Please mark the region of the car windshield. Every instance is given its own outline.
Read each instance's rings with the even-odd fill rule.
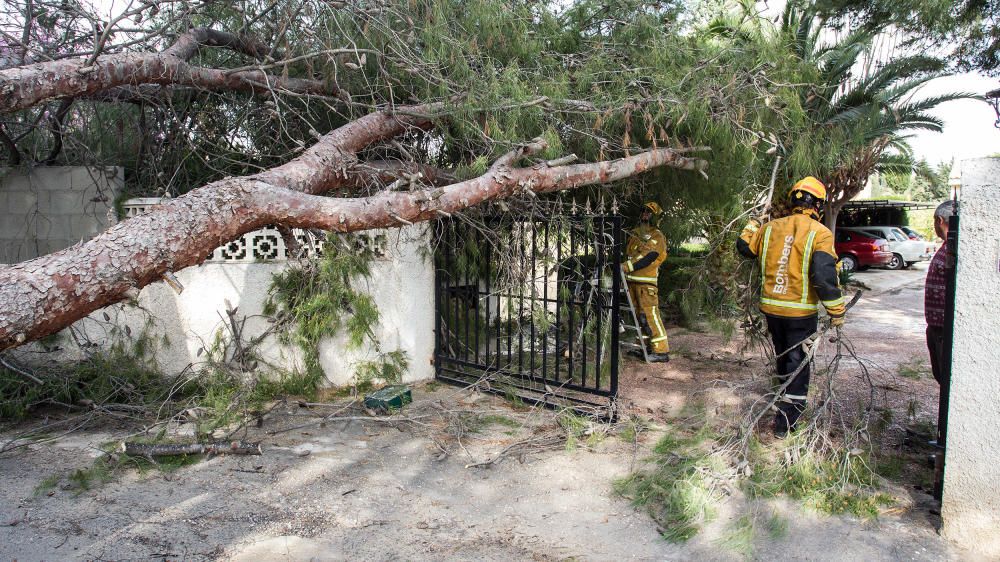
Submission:
[[[901,229],[897,228],[890,229],[890,234],[894,236],[897,241],[906,241],[910,239]]]

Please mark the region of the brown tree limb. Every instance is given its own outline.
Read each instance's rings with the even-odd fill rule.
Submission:
[[[219,180],[155,207],[153,211],[116,224],[88,241],[54,253],[21,263],[0,268],[0,351],[56,332],[95,310],[125,299],[128,292],[162,279],[164,275],[204,261],[215,248],[253,230],[272,224],[268,212],[263,213],[254,189],[261,186],[319,194],[351,183],[346,172],[356,164],[356,153],[369,145],[398,135],[411,129],[430,127],[429,121],[418,116],[428,107],[408,107],[410,115],[403,116],[388,112],[372,113],[330,132],[296,158],[283,165],[252,176]]]
[[[184,444],[149,444],[129,442],[122,442],[119,446],[119,452],[130,456],[149,458],[163,456],[172,456],[206,454],[211,455],[224,454],[247,455],[262,455],[261,446],[259,442],[232,441],[233,442],[224,442]]]
[[[217,247],[245,233],[269,225],[325,229],[346,232],[425,221],[490,200],[528,191],[539,193],[619,180],[661,165],[692,170],[704,168],[704,161],[683,157],[668,149],[657,149],[615,161],[559,167],[513,168],[517,159],[545,148],[539,139],[500,158],[485,175],[440,189],[409,192],[385,191],[371,197],[334,199],[317,195],[348,183],[356,153],[367,145],[430,124],[418,116],[427,108],[409,108],[406,116],[385,112],[373,113],[332,131],[299,157],[283,165],[252,176],[223,179],[155,207],[151,212],[120,222],[90,240],[58,252],[0,269],[0,350],[52,334],[100,308],[124,300],[129,292],[154,282],[175,271],[203,262]]]
[[[419,179],[421,183],[433,186],[442,186],[454,183],[458,180],[454,175],[447,171],[430,165],[396,160],[371,160],[360,162],[347,171],[347,178],[345,178],[345,187],[367,187],[379,184],[390,184],[402,180]]]
[[[33,0],[27,0],[25,3],[24,20],[25,22],[20,43],[21,50],[20,57],[20,64],[23,64],[27,57],[33,22],[34,21],[33,4]]]
[[[112,88],[148,84],[186,86],[215,91],[241,91],[259,94],[274,90],[306,95],[325,96],[337,96],[342,92],[337,86],[324,81],[271,75],[261,70],[244,69],[236,72],[192,65],[187,62],[200,46],[220,46],[259,58],[266,49],[252,40],[213,30],[196,29],[181,36],[171,47],[160,53],[133,53],[104,55],[95,58],[92,63],[84,58],[62,59],[0,70],[0,113],[7,113],[28,108],[52,99],[93,95]]]
[[[164,50],[163,54],[174,56],[182,60],[188,61],[201,47],[222,47],[258,59],[262,59],[269,53],[269,47],[251,37],[202,27],[192,29],[179,37],[171,46]]]
[[[65,98],[61,102],[57,110],[50,118],[50,128],[53,135],[53,144],[48,155],[42,163],[53,166],[62,150],[63,144],[63,127],[73,103],[73,98]]]
[[[383,192],[367,198],[329,198],[299,193],[290,193],[286,190],[267,185],[258,185],[254,190],[271,215],[272,221],[298,228],[317,228],[339,232],[347,232],[375,228],[396,227],[433,219],[491,200],[512,196],[519,192],[546,193],[589,185],[614,182],[663,166],[689,170],[704,169],[705,161],[681,156],[669,149],[656,149],[618,160],[558,167],[513,168],[513,164],[518,158],[536,153],[545,147],[544,140],[537,140],[504,156],[485,175],[437,189],[412,192]]]

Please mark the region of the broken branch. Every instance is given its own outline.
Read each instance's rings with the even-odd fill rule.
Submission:
[[[184,444],[149,444],[122,442],[119,448],[119,452],[130,456],[151,458],[155,457],[206,454],[213,455],[222,454],[245,455],[262,455],[262,450],[259,442],[252,442],[235,441],[231,442],[224,442]]]

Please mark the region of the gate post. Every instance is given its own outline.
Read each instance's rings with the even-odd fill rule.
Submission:
[[[619,339],[621,322],[621,306],[620,299],[623,291],[628,289],[621,286],[622,275],[617,271],[621,268],[622,258],[622,250],[624,243],[623,219],[621,215],[614,215],[613,220],[613,246],[611,254],[612,260],[611,266],[614,271],[612,277],[611,328],[611,345],[609,350],[611,365],[611,397],[617,397],[620,360],[620,343]]]
[[[962,161],[961,222],[955,296],[951,385],[947,429],[947,451],[942,504],[943,536],[988,556],[1000,556],[1000,465],[997,461],[1000,457],[1000,231],[997,220],[1000,215],[1000,158],[984,158]]]

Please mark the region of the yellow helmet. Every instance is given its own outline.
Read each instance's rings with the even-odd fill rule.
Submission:
[[[651,201],[644,203],[644,208],[647,209],[655,215],[659,215],[663,213],[662,209],[656,202]]]
[[[819,180],[812,176],[808,176],[798,182],[791,188],[790,195],[793,203],[803,199],[802,194],[807,193],[811,195],[820,202],[825,201],[827,193],[825,185]]]

